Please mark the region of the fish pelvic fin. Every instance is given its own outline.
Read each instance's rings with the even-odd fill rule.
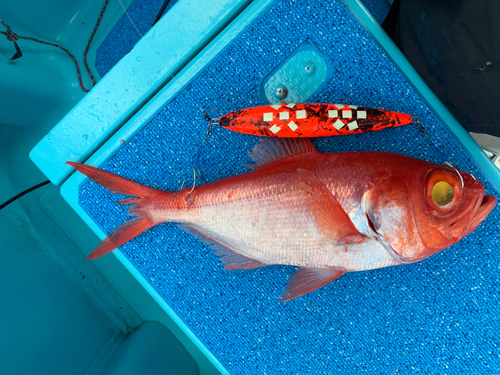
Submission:
[[[338,268],[332,267],[321,268],[301,267],[291,276],[287,285],[287,288],[281,297],[280,302],[285,302],[315,290],[329,283],[344,274],[346,271]]]
[[[260,143],[256,145],[248,155],[257,165],[245,165],[248,167],[255,169],[268,164],[296,155],[311,153],[318,153],[308,138],[286,138],[264,137],[260,139]]]
[[[193,227],[187,224],[179,224],[178,227],[201,241],[213,250],[223,264],[225,270],[232,270],[245,269],[245,270],[258,268],[267,266],[268,264],[241,254],[238,251],[231,248],[227,245],[223,244],[212,238],[208,234],[204,233],[199,229]]]
[[[124,223],[114,230],[88,255],[87,259],[95,259],[104,255],[131,240],[161,222],[154,218],[151,214],[151,206],[157,197],[172,194],[171,192],[165,192],[147,187],[117,175],[87,165],[71,162],[66,162],[71,166],[111,192],[136,197],[122,200],[116,203],[123,204],[133,204],[128,208],[130,216],[136,216],[135,218]]]

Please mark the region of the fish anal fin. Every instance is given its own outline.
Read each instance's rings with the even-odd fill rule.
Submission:
[[[290,277],[287,287],[280,300],[280,302],[285,302],[315,290],[329,283],[344,274],[346,271],[338,268],[332,267],[321,268],[301,267]]]
[[[248,155],[257,165],[245,165],[253,169],[257,169],[262,166],[296,155],[311,153],[318,153],[308,138],[288,138],[266,137],[262,137],[259,144],[256,145]]]
[[[197,238],[212,249],[223,263],[225,270],[252,269],[269,265],[260,261],[240,254],[202,232],[187,224],[181,224],[177,226],[189,234]]]

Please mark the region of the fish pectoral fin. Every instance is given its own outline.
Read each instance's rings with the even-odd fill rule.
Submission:
[[[369,237],[364,235],[360,233],[356,234],[354,234],[345,236],[341,238],[337,241],[337,245],[342,245],[344,246],[349,245],[360,244],[370,239]]]
[[[307,207],[312,219],[316,224],[323,237],[330,239],[340,245],[346,245],[365,242],[368,238],[358,231],[347,214],[334,196],[321,180],[312,173],[303,169],[298,169],[295,178],[296,183],[301,186],[300,203]]]
[[[288,301],[295,298],[315,290],[329,283],[344,274],[346,271],[335,267],[319,268],[301,267],[291,276],[287,285],[287,288],[281,297],[280,302]]]
[[[234,250],[210,237],[210,236],[191,226],[186,224],[179,224],[178,227],[193,236],[197,238],[214,250],[217,255],[223,264],[225,270],[252,269],[269,265],[263,262],[240,254]]]

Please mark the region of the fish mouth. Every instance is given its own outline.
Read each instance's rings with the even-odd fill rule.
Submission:
[[[473,231],[482,223],[495,207],[497,203],[497,199],[493,195],[489,194],[484,196],[483,197],[476,211],[468,225],[463,232],[463,237],[469,234]]]
[[[484,195],[484,188],[483,191],[477,194],[475,199],[466,206],[461,209],[455,214],[453,219],[445,221],[440,225],[440,229],[443,234],[452,241],[457,242],[477,228],[486,218],[496,205],[497,199],[492,195]]]
[[[442,227],[442,230],[448,232],[450,238],[454,238],[457,241],[474,231],[486,218],[493,209],[497,203],[497,199],[492,195],[480,195],[471,210],[474,214],[468,215],[468,220],[465,221],[466,212],[452,222]]]

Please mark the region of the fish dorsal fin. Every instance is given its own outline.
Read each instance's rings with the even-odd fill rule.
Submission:
[[[281,297],[280,302],[288,301],[295,298],[315,290],[329,283],[344,274],[346,271],[335,267],[319,268],[301,267],[291,276],[287,285],[287,288]]]
[[[225,245],[220,243],[198,229],[186,224],[179,224],[178,227],[193,236],[197,238],[210,247],[220,258],[219,258],[224,265],[224,270],[248,269],[252,269],[267,266],[268,264],[252,258],[242,255]]]
[[[263,137],[248,155],[257,165],[249,166],[254,169],[286,158],[292,156],[302,154],[313,153],[317,152],[311,142],[308,138],[281,138]]]

